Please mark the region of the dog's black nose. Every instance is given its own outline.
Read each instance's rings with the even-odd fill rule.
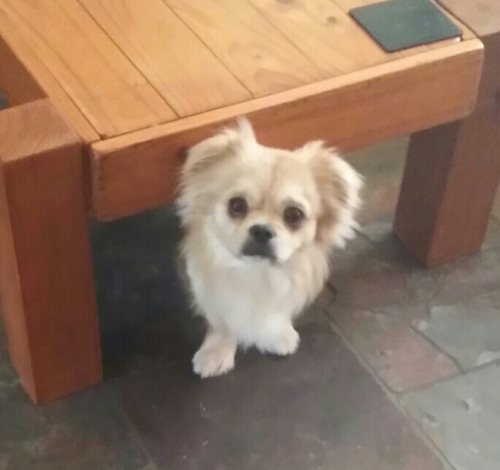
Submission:
[[[269,242],[269,240],[275,236],[275,232],[267,225],[258,224],[250,227],[249,231],[251,236],[257,243],[261,244],[265,244]]]

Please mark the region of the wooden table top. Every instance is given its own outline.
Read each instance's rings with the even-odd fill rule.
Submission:
[[[0,0],[0,36],[32,75],[59,110],[88,142],[125,134],[241,103],[247,102],[334,78],[348,82],[350,74],[405,59],[409,67],[422,61],[422,54],[449,46],[452,40],[390,54],[385,53],[348,15],[350,8],[376,2],[375,0]],[[464,31],[463,44],[476,39],[464,25],[459,24]]]
[[[483,45],[467,26],[452,18],[464,32],[461,40],[444,41],[391,54],[385,53],[349,15],[350,10],[379,0],[0,0],[0,83],[11,105],[44,99],[64,117],[88,144],[92,213],[101,220],[112,220],[169,203],[175,198],[178,172],[183,160],[184,150],[244,114],[249,117],[262,144],[293,149],[309,140],[322,139],[344,151],[466,117],[474,107],[483,61]]]

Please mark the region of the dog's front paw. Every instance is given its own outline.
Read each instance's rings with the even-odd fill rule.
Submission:
[[[193,371],[201,377],[204,378],[213,377],[225,374],[234,368],[235,358],[235,349],[222,344],[218,344],[207,348],[202,347],[194,356],[192,361],[193,365]]]
[[[278,355],[283,356],[290,355],[296,352],[300,341],[299,335],[295,329],[291,326],[287,326],[272,340],[266,349],[269,353]]]

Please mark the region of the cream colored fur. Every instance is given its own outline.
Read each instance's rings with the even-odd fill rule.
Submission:
[[[191,148],[182,172],[178,209],[185,231],[182,250],[194,304],[199,314],[206,318],[208,325],[207,337],[193,359],[193,370],[203,378],[226,373],[234,367],[234,359],[237,347],[256,347],[263,352],[281,355],[292,354],[298,348],[299,336],[293,326],[293,320],[320,292],[328,276],[330,255],[333,247],[344,247],[346,240],[353,237],[356,224],[353,218],[360,202],[359,193],[362,183],[361,177],[331,149],[325,148],[322,142],[312,142],[292,152],[259,145],[247,120],[240,120],[237,127],[225,130]],[[249,228],[257,224],[269,226],[276,235],[269,242],[275,258],[271,259],[243,255],[243,248],[249,237]],[[292,228],[284,222],[284,210],[289,206],[299,207],[305,216],[299,227]],[[248,212],[242,217],[234,218],[228,209],[228,201],[234,197],[244,198],[248,205]]]

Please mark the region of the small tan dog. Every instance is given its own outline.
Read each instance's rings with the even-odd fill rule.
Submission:
[[[334,150],[325,148],[321,141],[311,142],[293,152],[261,146],[257,141],[248,120],[240,120],[237,128],[225,130],[190,149],[181,177],[181,192],[178,202],[179,213],[185,230],[182,252],[196,310],[208,321],[208,331],[201,347],[193,358],[193,370],[203,378],[227,373],[233,368],[237,346],[254,346],[263,352],[286,356],[295,352],[299,343],[299,336],[293,325],[293,319],[320,293],[329,273],[329,258],[334,247],[344,247],[346,239],[354,237],[354,214],[360,203],[359,194],[363,179]]]

